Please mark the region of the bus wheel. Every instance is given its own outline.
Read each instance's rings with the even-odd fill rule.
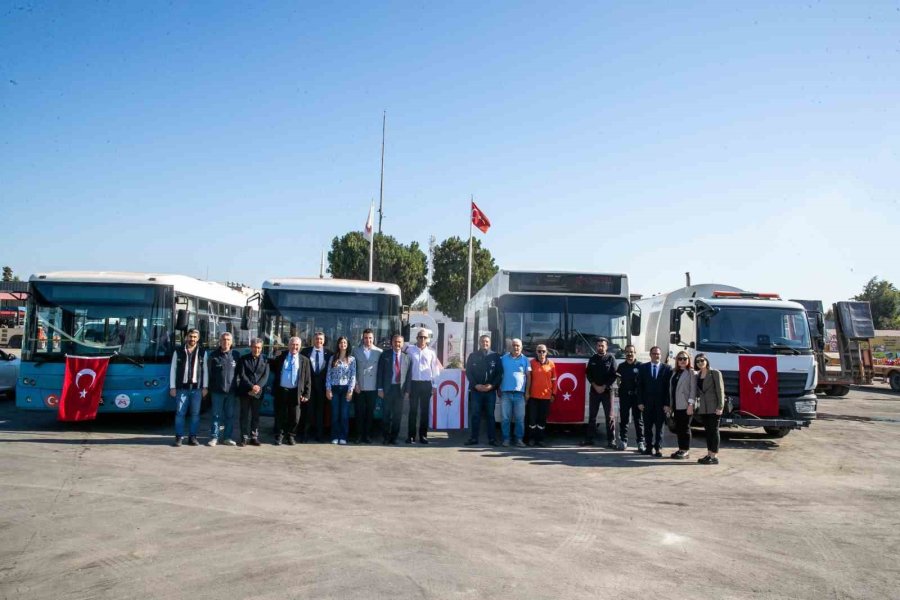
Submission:
[[[889,379],[890,385],[892,390],[896,391],[900,391],[900,372],[896,371],[890,372]]]
[[[776,438],[782,438],[786,436],[790,431],[790,427],[764,427],[764,430],[769,437]]]

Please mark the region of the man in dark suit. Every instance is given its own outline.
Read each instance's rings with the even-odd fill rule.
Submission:
[[[327,405],[326,398],[326,378],[328,367],[332,359],[332,353],[325,348],[325,334],[321,331],[314,333],[312,346],[302,349],[301,354],[309,359],[312,376],[312,393],[308,404],[302,412],[298,432],[304,442],[311,437],[317,442],[323,442],[326,438],[324,423]]]
[[[270,369],[265,357],[261,354],[263,345],[262,339],[256,337],[250,343],[251,353],[239,357],[237,372],[237,389],[240,396],[240,415],[241,441],[237,444],[242,447],[248,445],[259,446],[259,429],[260,407],[265,388],[269,377]]]
[[[291,337],[288,344],[288,349],[272,360],[271,370],[274,375],[273,384],[273,394],[274,398],[276,427],[275,445],[281,445],[283,438],[287,445],[294,445],[294,437],[301,412],[301,406],[308,403],[311,392],[311,376],[309,359],[300,354],[301,341],[299,337]]]
[[[399,433],[402,415],[403,401],[409,399],[412,373],[410,357],[402,351],[404,340],[403,335],[395,334],[392,339],[392,348],[383,352],[379,360],[378,371],[378,396],[383,399],[383,416],[384,444],[397,445],[397,437]]]
[[[642,454],[662,457],[661,448],[662,428],[665,422],[664,407],[668,405],[668,394],[672,371],[668,365],[661,363],[661,350],[657,345],[650,349],[651,362],[640,364],[639,371],[637,397],[639,410],[643,412],[645,449]]]

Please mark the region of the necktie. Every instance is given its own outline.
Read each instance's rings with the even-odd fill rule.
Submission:
[[[320,370],[320,351],[316,349],[316,357],[315,370],[317,374]]]
[[[291,381],[293,381],[294,365],[294,358],[293,354],[289,354],[288,361],[288,370]]]
[[[653,364],[652,375],[653,379],[656,379],[657,375],[657,365],[655,364]]]
[[[400,384],[400,363],[399,354],[395,353],[394,375],[395,383]]]

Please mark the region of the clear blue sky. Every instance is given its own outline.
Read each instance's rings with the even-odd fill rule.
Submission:
[[[680,287],[688,269],[696,282],[714,281],[796,297],[836,300],[854,295],[873,274],[900,284],[897,237],[900,226],[900,2],[585,2],[357,3],[269,2],[53,2],[1,0],[0,5],[0,194],[5,223],[0,261],[24,275],[43,270],[96,269],[176,272],[257,285],[268,276],[317,275],[321,252],[333,237],[363,226],[371,198],[378,199],[382,110],[387,110],[384,231],[405,242],[467,235],[468,199],[472,193],[495,225],[483,239],[501,267],[627,272],[635,292],[650,294]]]

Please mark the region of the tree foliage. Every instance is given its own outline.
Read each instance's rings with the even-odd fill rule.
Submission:
[[[374,248],[373,280],[396,284],[400,287],[403,301],[408,303],[413,301],[420,295],[427,285],[427,257],[415,241],[407,245],[400,244],[394,237],[375,233]],[[333,239],[331,249],[328,254],[329,272],[336,278],[360,280],[368,280],[369,243],[360,232],[354,231]]]
[[[890,282],[874,277],[867,282],[862,293],[854,297],[854,300],[870,302],[874,325],[876,329],[900,329],[900,291]]]
[[[2,266],[2,282],[9,282],[14,280],[13,277],[14,277],[12,268],[9,266]]]
[[[437,309],[454,320],[462,321],[466,299],[468,268],[468,241],[455,236],[445,240],[434,248],[432,282],[429,292],[436,304]],[[482,246],[480,241],[475,239],[473,245],[472,292],[479,290],[498,270],[490,251]]]

